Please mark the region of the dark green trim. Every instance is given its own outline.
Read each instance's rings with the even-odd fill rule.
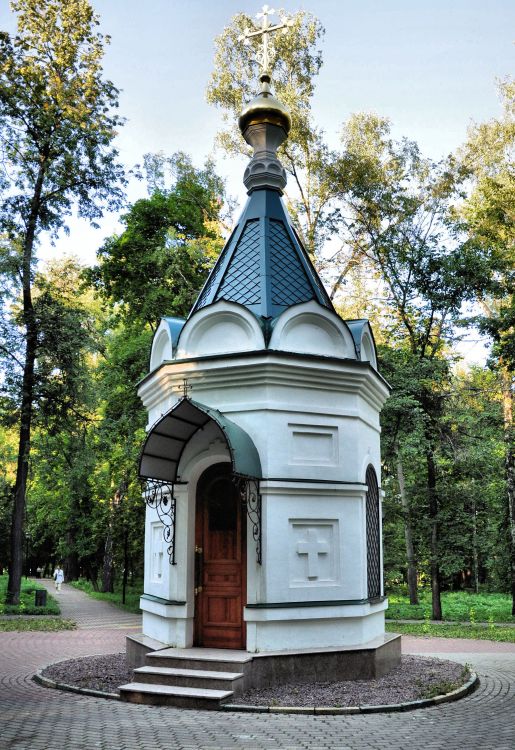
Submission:
[[[140,598],[149,601],[161,604],[171,606],[169,605],[181,606],[187,603],[184,601],[180,601],[170,600],[144,593],[143,593]]]
[[[380,603],[386,600],[387,596],[360,599],[356,600],[334,600],[312,601],[290,602],[275,602],[248,604],[245,606],[250,609],[267,609],[308,607],[331,606],[353,606],[365,604],[373,604]]]
[[[288,483],[322,484],[332,484],[346,486],[354,486],[367,487],[366,483],[358,481],[325,480],[311,479],[307,478],[267,477],[258,481],[262,482],[273,481]],[[189,481],[176,481],[174,485],[188,485]],[[381,486],[378,490],[382,491]]]
[[[327,480],[304,478],[271,477],[260,479],[261,482],[271,481],[275,481],[288,483],[299,482],[297,483],[316,484],[324,484],[347,485],[356,485],[366,487],[366,483],[358,481]]]

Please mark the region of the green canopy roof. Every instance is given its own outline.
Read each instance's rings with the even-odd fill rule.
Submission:
[[[163,480],[172,483],[179,480],[178,469],[183,452],[190,439],[210,422],[215,422],[230,452],[233,472],[239,475],[261,479],[261,465],[259,455],[253,442],[245,431],[218,411],[184,396],[179,402],[156,422],[149,431],[140,456],[139,469],[139,478]]]

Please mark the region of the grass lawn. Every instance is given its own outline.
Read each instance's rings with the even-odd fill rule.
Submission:
[[[443,619],[449,621],[476,623],[476,622],[503,623],[515,622],[515,618],[511,614],[512,601],[508,594],[490,593],[483,593],[477,594],[469,592],[460,591],[458,592],[442,592],[442,601]],[[422,620],[431,617],[431,590],[420,590],[419,595],[419,605],[410,606],[408,596],[394,591],[388,594],[389,608],[386,614],[387,618],[395,620],[411,619]]]
[[[406,635],[451,638],[465,638],[477,640],[488,640],[493,641],[515,643],[515,628],[498,626],[494,625],[485,627],[476,625],[464,626],[442,623],[444,624],[436,624],[427,622],[419,623],[407,623],[391,622],[386,624],[386,631]]]
[[[48,593],[46,607],[35,606],[35,596],[34,592],[38,589],[43,589],[43,586],[30,580],[22,579],[21,585],[20,604],[15,606],[5,604],[5,600],[7,591],[8,576],[3,574],[0,578],[0,615],[36,615],[40,616],[47,615],[60,615],[60,608],[56,600]]]
[[[76,622],[58,617],[33,617],[29,618],[11,617],[0,618],[0,632],[15,631],[51,631],[72,630],[76,628]]]
[[[93,598],[111,602],[117,606],[130,612],[140,614],[139,601],[140,597],[143,592],[142,584],[126,587],[126,603],[122,605],[122,590],[121,585],[115,587],[115,593],[103,593],[95,591],[91,583],[84,579],[78,579],[80,580],[71,582],[71,585],[87,594]]]

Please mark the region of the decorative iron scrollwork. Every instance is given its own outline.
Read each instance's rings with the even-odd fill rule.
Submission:
[[[169,558],[170,564],[175,565],[176,506],[176,499],[174,495],[174,487],[173,483],[155,479],[147,479],[142,481],[144,497],[146,504],[151,508],[156,510],[160,521],[163,523],[163,536],[164,540],[168,545],[167,551]]]
[[[256,557],[257,563],[261,565],[262,561],[262,536],[261,513],[261,496],[259,490],[259,482],[256,478],[242,476],[238,475],[234,475],[233,480],[239,493],[242,503],[246,509],[247,515],[252,525],[252,534],[256,547]]]

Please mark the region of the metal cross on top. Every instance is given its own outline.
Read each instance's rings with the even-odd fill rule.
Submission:
[[[293,25],[293,20],[287,17],[283,9],[275,10],[267,5],[264,5],[261,12],[256,15],[257,20],[262,19],[262,24],[261,28],[253,31],[246,31],[238,38],[248,45],[252,37],[263,36],[263,45],[262,50],[259,56],[263,74],[270,75],[269,64],[269,45],[268,36],[274,32],[281,30],[285,33],[288,28]],[[270,24],[269,16],[278,14],[282,21],[274,25]]]

